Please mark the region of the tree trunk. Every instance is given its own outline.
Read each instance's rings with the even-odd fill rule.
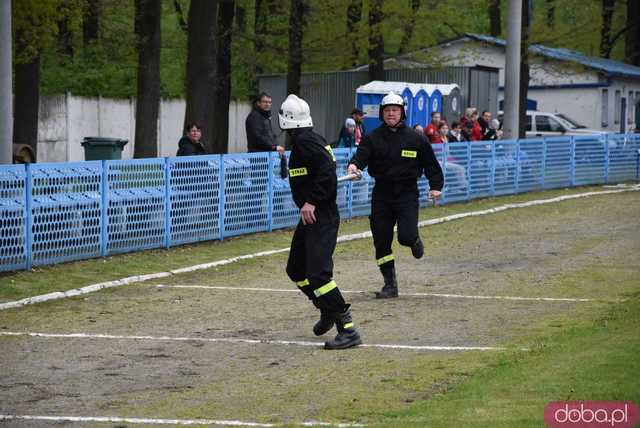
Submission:
[[[625,38],[625,59],[627,63],[640,66],[640,0],[627,0],[627,20]],[[638,128],[640,128],[640,124],[637,124]]]
[[[369,46],[368,50],[369,62],[369,66],[368,70],[369,76],[369,80],[385,80],[384,69],[384,42],[382,28],[384,18],[383,7],[383,0],[372,0],[369,13]]]
[[[287,79],[287,94],[293,94],[300,95],[300,89],[301,69],[303,57],[302,45],[304,32],[304,0],[291,0],[291,5],[289,21],[289,53]]]
[[[13,125],[13,143],[28,144],[33,150],[34,154],[37,160],[39,97],[40,69],[40,52],[30,62],[15,64],[14,110]]]
[[[83,44],[86,48],[92,41],[99,39],[99,25],[101,13],[101,0],[88,0],[84,14],[83,25]]]
[[[161,35],[160,31],[161,9],[161,0],[135,0],[135,32],[137,37],[138,59],[135,135],[134,158],[156,157],[158,155],[157,130],[160,99],[160,57]]]
[[[255,0],[254,30],[254,50],[256,54],[254,58],[255,64],[255,76],[264,73],[264,67],[258,59],[257,56],[264,50],[265,44],[265,39],[268,31],[267,22],[266,1],[262,0]]]
[[[501,13],[501,0],[489,0],[488,10],[490,25],[490,35],[493,37],[498,37],[502,34]]]
[[[612,46],[611,39],[611,31],[613,15],[614,12],[615,0],[602,0],[602,22],[601,31],[600,52],[600,56],[604,58],[609,58],[611,53]]]
[[[57,49],[58,53],[64,56],[73,57],[74,54],[72,33],[69,27],[69,16],[67,15],[57,22],[58,29],[57,42]]]
[[[415,24],[416,16],[420,7],[420,0],[411,0],[411,14],[408,20],[405,22],[403,34],[398,51],[399,55],[405,54],[411,41],[414,29]]]
[[[218,0],[191,0],[188,18],[187,64],[186,81],[186,109],[184,126],[195,121],[202,126],[202,136],[204,145],[210,151],[209,145],[212,141],[213,131],[208,125],[211,111],[213,110],[215,93],[215,59],[217,16]]]
[[[359,64],[359,40],[357,30],[358,25],[362,18],[362,14],[363,4],[362,0],[351,0],[347,10],[347,32],[346,36],[351,46],[350,53],[350,57],[348,61],[348,66],[355,67]]]
[[[555,0],[546,0],[547,6],[547,10],[546,17],[547,25],[552,29],[554,29],[555,25]]]
[[[528,90],[530,78],[529,56],[530,20],[530,2],[533,0],[523,0],[522,11],[522,23],[521,46],[520,78],[519,87],[519,97],[520,101],[519,106],[519,127],[518,138],[526,138],[526,114],[527,108]]]
[[[217,81],[215,97],[214,110],[208,126],[212,130],[213,138],[211,146],[213,153],[228,153],[229,119],[229,107],[231,95],[231,49],[233,25],[235,10],[235,0],[221,0],[219,4],[218,17],[217,45],[216,52],[216,73]]]

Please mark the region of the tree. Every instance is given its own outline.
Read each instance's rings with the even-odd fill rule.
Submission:
[[[304,31],[304,0],[291,0],[291,4],[289,22],[289,52],[287,78],[287,94],[300,94],[300,87],[301,71],[303,56],[302,46]]]
[[[359,53],[358,26],[362,18],[362,14],[363,4],[362,0],[351,0],[347,9],[347,32],[346,37],[349,41],[351,47],[350,51],[351,55],[348,62],[348,66],[354,67],[358,65]]]
[[[384,50],[383,25],[384,16],[383,7],[383,0],[372,0],[370,4],[369,17],[369,47],[368,49],[369,63],[368,71],[369,75],[369,80],[384,80]]]
[[[101,0],[87,0],[83,22],[83,43],[85,47],[90,45],[91,43],[99,38],[100,20],[102,8]]]
[[[411,9],[409,18],[405,22],[403,30],[403,35],[399,46],[398,53],[400,55],[406,53],[407,49],[412,38],[416,19],[416,17],[420,7],[420,0],[411,0]]]
[[[615,3],[615,0],[602,0],[602,22],[601,29],[600,52],[600,56],[604,58],[609,58],[611,54],[612,45],[611,34],[612,23]]]
[[[625,60],[629,63],[640,67],[640,0],[627,0],[627,14],[625,40]]]
[[[216,75],[215,100],[213,113],[209,126],[212,131],[213,138],[211,142],[212,151],[215,153],[228,153],[229,106],[231,97],[231,75],[232,71],[231,62],[231,49],[233,25],[235,10],[235,0],[219,0],[218,21],[216,56]]]
[[[188,17],[187,63],[186,80],[186,98],[185,127],[192,122],[196,122],[203,126],[203,140],[206,146],[213,141],[213,130],[204,124],[210,124],[210,114],[213,110],[215,97],[215,61],[216,35],[218,0],[191,0]]]
[[[554,29],[555,25],[555,0],[546,0],[547,6],[547,10],[546,17],[547,25],[552,29]]]
[[[494,37],[499,37],[502,31],[501,16],[501,0],[488,0],[488,10],[490,25],[490,35]]]
[[[137,91],[135,137],[134,158],[156,157],[158,153],[157,146],[157,131],[160,97],[160,52],[161,32],[160,28],[161,0],[135,0],[135,22],[134,27],[137,38],[138,58]]]
[[[58,22],[62,19],[59,0],[23,0],[12,4],[12,17],[14,29],[14,53],[13,57],[15,78],[14,89],[14,110],[13,137],[14,143],[28,144],[37,158],[38,127],[39,94],[41,54],[44,48],[55,45]]]

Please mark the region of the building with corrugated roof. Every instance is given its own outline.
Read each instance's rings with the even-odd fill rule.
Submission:
[[[566,49],[533,44],[529,47],[530,59],[530,81],[528,99],[529,108],[538,110],[564,114],[589,128],[615,132],[625,132],[634,126],[635,105],[640,98],[640,67],[609,59],[590,57],[580,53]],[[487,66],[499,68],[499,98],[503,99],[506,40],[482,35],[467,33],[460,37],[445,41],[433,47],[422,49],[417,56],[415,52],[402,58],[387,60],[399,62],[409,61],[410,57],[417,58],[421,52],[431,61],[450,66]]]

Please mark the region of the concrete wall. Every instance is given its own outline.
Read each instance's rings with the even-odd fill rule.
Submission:
[[[135,133],[135,100],[118,100],[99,97],[95,98],[79,97],[69,94],[41,97],[39,112],[38,151],[38,162],[63,162],[84,160],[84,150],[80,143],[86,137],[97,136],[126,139],[130,142],[123,149],[122,158],[128,159],[133,157]],[[177,142],[183,134],[182,130],[186,105],[185,100],[161,100],[158,127],[158,146],[159,156],[174,156],[177,150]],[[251,109],[250,103],[236,102],[232,101],[229,110],[229,152],[245,152],[247,146],[244,122]]]

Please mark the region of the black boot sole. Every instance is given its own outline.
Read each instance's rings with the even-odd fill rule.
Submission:
[[[327,341],[325,344],[324,347],[325,350],[335,350],[346,349],[357,346],[362,344],[362,340],[358,335],[357,339],[356,339],[333,346],[329,346]]]
[[[380,291],[382,292],[377,292],[375,293],[376,299],[380,299],[397,298],[398,296],[398,291],[394,292],[388,293],[390,292],[386,292]]]

